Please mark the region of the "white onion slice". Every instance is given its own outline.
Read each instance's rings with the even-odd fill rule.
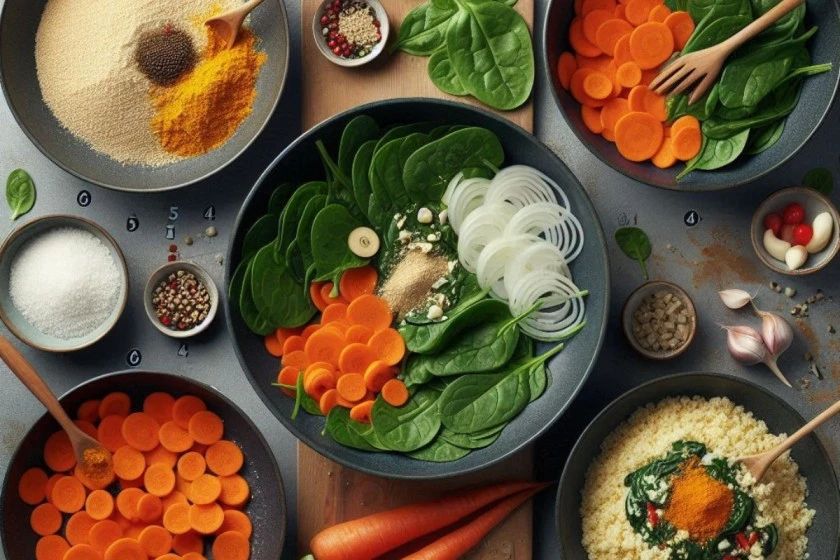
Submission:
[[[514,283],[509,302],[511,313],[517,317],[539,302],[543,304],[538,310],[532,313],[519,324],[522,331],[536,340],[545,341],[555,341],[563,339],[577,331],[585,319],[585,307],[582,293],[572,281],[562,273],[542,269],[529,272],[518,277]]]
[[[461,225],[458,240],[458,252],[459,260],[466,270],[475,273],[478,259],[481,252],[488,243],[502,236],[505,226],[515,213],[517,209],[508,203],[486,203],[468,215]]]
[[[584,237],[583,229],[578,219],[569,211],[558,204],[546,202],[537,202],[520,209],[509,222],[505,231],[505,235],[513,235],[525,233],[536,235],[544,235],[549,242],[559,248],[568,263],[573,261],[583,249]]]
[[[550,202],[557,203],[557,194],[561,197],[562,207],[570,208],[568,198],[563,190],[551,179],[539,171],[531,167],[522,165],[514,165],[501,170],[493,179],[486,197],[487,202],[499,202],[506,201],[520,208],[538,202]]]
[[[461,180],[463,179],[463,172],[458,172],[452,179],[449,183],[442,197],[441,202],[448,206],[450,205],[450,201],[452,194]]]
[[[542,240],[544,242],[531,244],[507,262],[504,274],[504,280],[505,292],[509,295],[513,290],[515,284],[521,275],[537,270],[549,270],[571,278],[571,273],[563,255],[557,247]]]
[[[508,293],[505,282],[507,266],[510,261],[534,244],[547,245],[544,240],[534,235],[525,234],[515,235],[506,235],[506,234],[488,243],[481,252],[477,260],[476,273],[479,285],[484,289],[490,289],[492,296],[503,301],[508,300]]]
[[[468,215],[483,205],[486,193],[490,185],[490,180],[483,178],[472,178],[463,180],[454,188],[448,203],[448,219],[454,231],[459,234],[461,226]]]

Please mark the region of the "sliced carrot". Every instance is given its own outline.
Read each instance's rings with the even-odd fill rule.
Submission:
[[[685,126],[672,136],[672,148],[674,156],[679,160],[684,161],[688,161],[698,154],[702,146],[702,135],[700,129],[688,126]]]
[[[149,558],[156,558],[165,554],[171,550],[172,546],[173,537],[165,528],[155,525],[150,525],[141,532],[138,539],[139,543]]]
[[[224,440],[220,440],[210,446],[205,454],[207,465],[211,471],[220,476],[228,476],[237,473],[242,467],[244,463],[244,457],[242,451],[238,445],[230,441]]]
[[[280,327],[275,330],[274,335],[281,347],[284,345],[286,340],[291,337],[301,335],[302,329],[298,328],[286,328]]]
[[[202,411],[197,413],[190,419],[189,426],[189,433],[196,442],[206,445],[211,445],[221,439],[224,429],[224,424],[220,417],[211,411]]]
[[[614,132],[617,123],[622,117],[630,112],[629,102],[622,98],[615,98],[608,102],[601,111],[601,121],[604,128]]]
[[[640,112],[645,112],[645,98],[650,89],[645,85],[640,85],[632,88],[628,96],[628,100],[631,111]]]
[[[212,548],[214,560],[248,560],[250,556],[250,544],[248,538],[240,532],[236,531],[229,531],[219,535],[215,540]]]
[[[341,303],[345,304],[349,302],[339,294],[335,298],[332,294],[335,285],[331,282],[327,282],[321,287],[321,291],[320,293],[322,298],[328,307],[329,305],[337,303]]]
[[[641,81],[642,75],[642,71],[636,63],[631,61],[623,64],[619,67],[616,75],[618,83],[623,87],[628,88],[632,88],[638,85]]]
[[[118,479],[121,489],[135,488],[143,490],[143,477],[134,480],[130,480]]]
[[[334,365],[338,365],[341,352],[345,344],[345,340],[343,336],[335,331],[323,329],[312,335],[306,342],[305,351],[306,358],[310,362],[324,361]]]
[[[657,22],[664,23],[669,15],[672,13],[669,7],[663,5],[659,5],[652,8],[648,16],[648,21],[652,21]]]
[[[251,521],[247,514],[237,510],[224,510],[224,520],[221,527],[217,531],[218,536],[227,531],[235,531],[243,534],[246,538],[250,538],[253,530],[253,526]]]
[[[85,504],[85,510],[92,519],[99,521],[106,519],[111,516],[114,510],[114,500],[111,494],[104,490],[95,490],[88,495]]]
[[[131,480],[135,480],[142,476],[146,468],[146,463],[144,454],[133,447],[125,446],[118,450],[113,455],[113,466],[116,476],[122,479]]]
[[[192,395],[186,395],[177,399],[173,407],[173,420],[182,428],[187,430],[190,418],[197,412],[206,410],[206,404],[200,399]]]
[[[246,503],[250,497],[250,489],[246,480],[238,474],[219,478],[222,487],[219,502],[225,505],[235,507],[240,507]]]
[[[614,56],[617,43],[622,37],[630,35],[633,30],[633,26],[625,20],[612,17],[600,25],[597,29],[595,37],[596,45],[605,53],[610,56]]]
[[[321,413],[327,416],[331,410],[338,404],[338,391],[335,389],[329,389],[323,393],[321,397],[318,402]]]
[[[284,366],[278,375],[277,382],[282,385],[295,386],[299,372],[298,368],[291,366]],[[280,388],[283,392],[290,396],[295,396],[295,389]]]
[[[89,399],[82,403],[77,410],[77,419],[84,420],[94,423],[100,419],[99,412],[99,408],[101,401],[97,399]]]
[[[45,443],[43,453],[44,461],[49,468],[56,472],[64,472],[73,468],[76,463],[75,455],[67,433],[62,430],[54,433],[49,437]],[[101,442],[105,445],[105,442]]]
[[[359,373],[364,372],[368,365],[373,362],[376,357],[373,349],[366,344],[360,343],[352,343],[344,347],[341,351],[338,361],[338,365],[341,372],[346,373],[354,372]],[[379,332],[387,332],[388,329]]]
[[[161,517],[163,513],[163,506],[161,498],[152,494],[146,494],[140,498],[137,504],[137,516],[141,522],[151,524],[157,522]]]
[[[60,536],[56,535],[48,535],[40,538],[36,544],[35,555],[35,560],[62,560],[70,547],[66,540]]]
[[[330,305],[323,311],[321,319],[321,324],[324,325],[335,322],[347,322],[347,313],[348,305],[344,303],[335,303]]]
[[[306,394],[316,401],[320,401],[321,398],[327,391],[336,387],[336,380],[332,373],[324,369],[318,369],[311,372],[304,380],[304,387]]]
[[[162,464],[155,464],[148,467],[144,475],[144,484],[146,491],[159,497],[163,497],[170,493],[175,487],[175,474],[172,468]]]
[[[125,489],[117,495],[115,501],[118,512],[124,517],[131,521],[135,521],[138,519],[137,514],[137,505],[139,501],[146,493],[141,488],[128,488]]]
[[[193,552],[190,552],[182,556],[181,560],[207,560],[207,558],[201,554]]]
[[[635,26],[639,26],[647,22],[651,11],[657,6],[662,4],[662,0],[631,0],[626,3],[625,16],[629,22]]]
[[[178,454],[167,449],[162,445],[158,445],[154,450],[144,453],[145,461],[147,466],[157,463],[163,463],[168,465],[169,467],[174,468],[178,459]]]
[[[155,560],[183,560],[183,557],[178,555],[179,554],[171,553],[167,553],[156,558]]]
[[[179,492],[185,495],[185,496],[189,496],[191,486],[192,482],[185,479],[176,473],[175,491]]]
[[[364,325],[371,329],[375,332],[389,327],[393,320],[393,314],[386,301],[376,296],[370,295],[363,295],[356,299],[348,306],[347,315],[350,324],[359,324]]]
[[[322,325],[318,324],[311,324],[304,328],[300,335],[303,338],[304,342],[313,334],[322,328]]]
[[[622,156],[631,161],[644,161],[653,157],[657,152],[662,143],[664,132],[662,122],[648,113],[636,112],[630,112],[619,120],[615,128],[616,145]]]
[[[106,551],[103,560],[148,560],[148,557],[144,549],[136,539],[124,537],[116,541],[109,546]]]
[[[658,22],[647,22],[638,26],[632,33],[630,37],[630,51],[635,62],[644,70],[657,68],[669,58],[674,53],[674,39],[671,31],[666,24]],[[631,0],[635,2],[642,0]]]
[[[328,305],[321,295],[321,289],[323,288],[324,282],[313,282],[309,287],[309,292],[310,298],[315,306],[319,311],[323,311]]]
[[[49,479],[45,471],[34,466],[23,473],[18,483],[18,493],[23,502],[30,505],[35,505],[39,504],[45,500],[47,493],[47,486]]]
[[[46,501],[52,503],[51,496],[52,491],[56,482],[60,479],[65,475],[61,473],[56,473],[51,476],[47,481],[45,491],[45,495]],[[35,504],[29,504],[32,505],[37,505]]]
[[[626,7],[625,5],[620,3],[616,7],[614,11],[614,16],[617,18],[621,19],[626,20]]]
[[[206,467],[206,462],[205,457],[198,453],[194,452],[187,452],[178,459],[177,466],[177,471],[180,476],[186,480],[191,482],[195,480],[205,473]]]
[[[370,265],[361,267],[349,269],[342,274],[339,284],[339,290],[343,297],[348,301],[352,301],[362,295],[374,293],[378,280],[378,274],[376,269]]]
[[[569,42],[575,52],[587,57],[595,57],[603,54],[600,49],[586,38],[583,31],[583,19],[580,17],[576,17],[571,22],[569,30]]]
[[[347,344],[356,343],[361,343],[366,344],[373,334],[373,330],[363,325],[351,325],[345,332],[345,340]]]
[[[599,50],[603,51],[597,41],[597,32],[602,25],[608,21],[614,19],[614,8],[610,10],[606,10],[600,9],[591,11],[583,16],[583,33],[585,38],[591,43],[599,48]]]
[[[587,129],[596,134],[600,134],[603,130],[603,125],[601,122],[601,113],[602,109],[598,108],[594,108],[587,105],[581,105],[581,117],[583,122]]]
[[[89,544],[89,535],[91,528],[98,522],[85,511],[78,511],[69,518],[65,526],[64,533],[66,538],[70,545],[85,544]]]
[[[171,533],[175,535],[186,533],[191,530],[189,517],[190,505],[185,503],[176,503],[166,509],[163,518],[163,526]]]
[[[264,337],[264,345],[267,352],[271,355],[275,357],[281,357],[283,353],[283,346],[277,339],[274,333],[270,333]]]
[[[695,128],[699,130],[701,126],[699,120],[695,117],[690,115],[686,115],[679,118],[674,121],[671,127],[671,131],[672,135],[678,133],[681,129],[686,128]]]
[[[683,49],[694,32],[695,28],[695,24],[693,19],[689,13],[685,11],[677,11],[672,13],[664,20],[664,24],[671,30],[674,38],[675,45],[677,50]]]
[[[103,419],[108,416],[115,415],[125,417],[130,413],[131,407],[130,397],[125,392],[112,392],[107,395],[101,400],[98,411],[99,417]]]
[[[364,378],[365,386],[368,391],[379,392],[386,383],[395,377],[395,369],[385,362],[377,360],[372,363],[366,370],[364,374]],[[359,399],[355,399],[357,402]]]
[[[281,365],[285,367],[289,366],[294,367],[297,371],[303,370],[307,367],[309,360],[304,350],[295,350],[295,351],[284,354],[283,358],[281,361]]]
[[[172,490],[174,491],[161,499],[164,513],[168,510],[168,508],[177,503],[189,505],[188,498],[187,500],[186,495],[177,490]]]
[[[614,130],[606,129],[604,129],[602,133],[602,137],[606,140],[612,143],[615,143],[615,134]]]
[[[649,113],[658,120],[664,122],[667,118],[666,97],[659,94],[649,89],[645,94],[643,102],[645,112]]]
[[[89,543],[100,555],[104,553],[111,544],[123,537],[123,530],[117,521],[107,519],[98,522],[92,527],[89,533]]]
[[[586,15],[593,11],[597,10],[614,11],[617,4],[616,0],[584,0],[581,7],[581,14]]]
[[[587,68],[581,67],[573,74],[570,89],[571,95],[580,103],[595,108],[601,107],[605,104],[605,100],[598,100],[593,98],[586,93],[583,86],[585,79],[597,71]]]
[[[192,552],[197,553],[203,552],[204,548],[204,541],[201,535],[193,531],[190,531],[179,535],[175,535],[172,541],[172,548],[177,554],[182,555]]]
[[[368,424],[370,423],[371,413],[374,402],[373,400],[367,400],[355,405],[350,411],[350,417],[355,421]]]
[[[191,528],[201,534],[211,534],[217,531],[224,521],[224,513],[221,507],[217,503],[214,502],[206,504],[195,504],[191,506],[188,515]]]
[[[408,390],[403,382],[398,379],[392,379],[386,383],[382,388],[381,395],[384,401],[392,406],[397,407],[403,406],[408,401],[409,395]]]
[[[567,90],[569,89],[572,76],[578,67],[577,62],[573,54],[569,52],[564,52],[559,55],[556,70],[558,79],[562,87]]]
[[[374,353],[376,358],[390,366],[394,366],[401,362],[405,354],[406,349],[404,340],[402,336],[396,329],[390,328],[379,331],[374,334],[369,341],[368,345]]]
[[[296,351],[302,351],[304,348],[306,342],[302,336],[296,335],[287,338],[283,346],[283,354],[284,356]]]
[[[40,536],[44,536],[54,534],[61,528],[62,522],[62,517],[61,513],[57,507],[49,503],[43,503],[35,508],[30,515],[30,525],[33,531]]]
[[[147,414],[153,418],[161,425],[173,419],[172,412],[175,402],[175,398],[168,393],[160,391],[151,393],[144,398],[143,405],[143,412]]]
[[[221,493],[221,484],[218,477],[208,474],[203,474],[193,481],[190,487],[189,499],[192,503],[202,505],[214,503]]]
[[[102,560],[102,556],[96,549],[89,545],[85,544],[80,544],[72,547],[66,552],[63,560]]]
[[[576,60],[579,69],[581,68],[585,68],[597,71],[607,75],[610,79],[612,81],[614,77],[616,68],[611,57],[606,55],[602,55],[590,58],[581,56],[576,56]]]
[[[122,435],[127,444],[141,451],[150,451],[157,447],[160,442],[159,437],[160,425],[151,416],[140,412],[130,414],[126,417],[121,428]]]
[[[174,421],[169,421],[159,428],[159,437],[160,445],[170,452],[177,453],[181,453],[185,452],[191,448],[195,441],[191,434]],[[207,411],[199,411],[202,413]]]
[[[346,331],[350,328],[350,324],[340,321],[333,321],[333,322],[323,325],[321,330],[330,330],[339,334],[345,336]]]
[[[57,509],[64,513],[76,513],[84,507],[86,496],[86,492],[84,487],[80,481],[74,477],[69,476],[59,479],[55,484],[51,492],[52,503]]]
[[[336,387],[340,396],[349,401],[354,403],[360,401],[365,395],[367,391],[365,384],[365,380],[362,374],[358,373],[349,373],[339,378]]]
[[[618,67],[625,63],[634,61],[630,50],[630,35],[625,35],[618,39],[615,45],[613,62]]]
[[[84,420],[77,420],[79,419],[73,421],[75,425],[85,433],[94,439],[96,439],[97,435],[97,429],[94,424],[88,421]]]
[[[611,96],[614,88],[613,82],[605,74],[595,71],[585,77],[583,84],[583,90],[591,98],[599,100],[604,100]]]

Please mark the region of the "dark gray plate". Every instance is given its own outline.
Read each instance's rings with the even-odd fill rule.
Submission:
[[[257,94],[252,113],[241,125],[235,134],[221,147],[206,154],[161,167],[124,165],[94,150],[62,127],[43,100],[37,78],[34,50],[36,34],[46,0],[5,0],[0,22],[0,81],[9,106],[17,122],[33,143],[48,157],[65,170],[87,181],[115,190],[150,192],[174,189],[202,180],[228,165],[246,150],[263,129],[278,104],[286,80],[289,52],[289,29],[284,3],[279,0],[265,2],[251,14],[250,25],[261,42],[259,48],[269,56],[261,72],[256,86]]]
[[[690,191],[705,191],[720,190],[745,184],[766,175],[787,161],[804,146],[823,121],[835,98],[840,82],[840,3],[836,0],[812,0],[808,2],[808,23],[819,25],[819,30],[808,44],[815,63],[831,62],[835,66],[831,72],[808,78],[802,90],[800,101],[788,119],[781,139],[770,149],[756,156],[743,157],[733,165],[711,172],[698,171],[691,173],[677,184],[674,178],[682,168],[681,163],[669,170],[660,170],[650,163],[634,163],[624,159],[612,143],[589,131],[581,120],[579,103],[561,87],[555,70],[560,53],[569,50],[567,36],[569,25],[574,15],[573,0],[550,0],[544,27],[543,71],[547,74],[556,103],[570,127],[589,150],[605,163],[624,175],[647,184],[663,188]]]
[[[285,497],[280,473],[273,454],[265,440],[245,413],[226,397],[211,387],[179,375],[138,371],[133,370],[100,376],[79,386],[60,398],[63,407],[73,416],[79,405],[86,400],[101,397],[111,391],[120,390],[130,394],[135,409],[146,395],[155,391],[165,391],[177,396],[191,394],[200,398],[224,421],[226,438],[236,442],[242,449],[245,456],[245,465],[241,473],[249,483],[252,495],[245,509],[252,521],[251,556],[252,560],[276,560],[280,558],[285,535],[286,521]],[[43,444],[48,436],[60,428],[51,416],[44,414],[24,437],[9,464],[0,498],[0,514],[3,545],[6,559],[33,559],[38,536],[29,527],[29,518],[33,508],[21,502],[17,491],[19,479],[25,471],[34,466],[45,468],[42,459]]]
[[[234,267],[239,263],[241,246],[246,231],[255,220],[264,213],[273,188],[285,181],[297,183],[323,177],[323,169],[314,144],[316,140],[323,139],[333,154],[344,126],[354,116],[364,113],[374,117],[381,126],[426,120],[486,127],[498,135],[506,151],[506,164],[515,163],[534,166],[556,180],[569,196],[572,208],[582,223],[586,238],[585,249],[572,266],[576,283],[590,291],[587,301],[588,326],[567,344],[566,348],[549,363],[554,382],[545,395],[532,404],[505,429],[501,437],[492,445],[451,463],[429,463],[390,453],[366,453],[341,446],[328,437],[321,435],[325,419],[301,413],[295,421],[290,420],[294,401],[270,385],[275,381],[279,367],[278,360],[267,354],[262,339],[248,330],[238,313],[232,313],[226,296],[225,309],[238,357],[254,388],[269,408],[292,433],[313,449],[335,461],[358,470],[392,478],[430,479],[453,476],[477,470],[503,459],[532,441],[561,416],[586,379],[600,350],[605,328],[609,297],[609,280],[607,254],[602,229],[591,202],[580,184],[563,163],[531,135],[498,116],[460,104],[430,99],[401,99],[364,105],[323,122],[295,141],[273,162],[258,181],[245,202],[237,219],[235,231],[226,260],[225,295]]]
[[[733,376],[711,373],[685,373],[661,378],[644,384],[627,392],[607,406],[589,425],[578,440],[570,454],[561,478],[556,504],[556,519],[564,560],[587,560],[588,556],[581,544],[580,492],[584,485],[586,471],[591,463],[600,453],[600,444],[614,429],[640,407],[672,396],[695,395],[706,397],[726,396],[765,422],[772,433],[793,433],[806,422],[798,412],[778,396],[755,384]],[[817,512],[813,524],[808,532],[810,558],[828,560],[837,558],[840,534],[840,492],[831,462],[823,446],[814,434],[797,443],[791,452],[807,482],[809,493],[807,504]]]

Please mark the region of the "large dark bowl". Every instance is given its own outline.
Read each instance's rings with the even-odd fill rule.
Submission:
[[[132,404],[135,409],[148,393],[165,390],[175,396],[190,394],[201,398],[224,422],[225,438],[236,442],[243,450],[245,462],[241,475],[248,481],[252,496],[244,510],[252,519],[251,556],[252,560],[279,560],[283,548],[286,526],[285,496],[281,476],[274,456],[266,441],[244,411],[215,389],[198,382],[179,375],[138,371],[133,370],[100,376],[77,387],[60,398],[61,405],[73,415],[80,404],[89,399],[100,398],[109,392],[117,390],[126,392],[132,399]],[[42,458],[43,446],[48,436],[58,430],[59,426],[50,415],[46,414],[36,422],[23,439],[12,457],[7,470],[0,499],[0,529],[5,557],[11,560],[34,559],[37,536],[29,527],[29,517],[33,507],[22,502],[18,495],[18,484],[23,472],[32,467],[46,468]]]
[[[792,158],[807,142],[820,126],[832,105],[840,84],[840,3],[836,0],[812,0],[808,2],[808,23],[820,26],[817,34],[808,44],[814,63],[832,62],[834,66],[833,71],[806,79],[798,105],[787,120],[783,135],[773,147],[758,155],[740,158],[736,163],[719,170],[692,172],[677,184],[675,177],[683,167],[682,163],[664,171],[649,163],[634,163],[623,158],[612,143],[588,130],[581,120],[580,105],[560,84],[555,70],[559,56],[564,50],[570,50],[567,35],[569,25],[574,15],[573,0],[550,0],[543,31],[543,69],[548,78],[557,106],[570,127],[585,146],[602,161],[621,173],[640,182],[662,188],[689,191],[714,191],[742,185],[766,175]]]
[[[506,164],[515,163],[535,166],[559,183],[569,196],[572,208],[582,223],[586,238],[585,249],[572,266],[576,284],[589,290],[587,301],[587,325],[549,364],[554,383],[541,398],[530,404],[505,430],[495,443],[452,463],[430,463],[391,453],[367,453],[342,446],[322,434],[325,419],[302,413],[292,422],[293,400],[271,385],[276,379],[280,363],[265,351],[262,338],[249,331],[238,313],[233,313],[226,297],[225,310],[238,357],[253,386],[268,407],[287,428],[307,445],[330,459],[357,470],[392,478],[425,479],[449,477],[477,470],[504,459],[536,438],[562,415],[585,381],[599,353],[605,330],[609,297],[609,279],[607,255],[603,233],[593,207],[583,188],[563,163],[531,135],[507,121],[488,112],[460,104],[430,99],[402,99],[379,102],[362,106],[327,120],[306,133],[284,150],[259,179],[244,204],[238,217],[226,262],[225,286],[229,286],[232,273],[239,261],[242,242],[248,227],[265,212],[271,190],[282,182],[300,183],[323,177],[323,168],[315,147],[316,140],[323,139],[334,153],[340,134],[348,121],[359,114],[369,114],[382,126],[406,122],[433,121],[486,127],[499,136],[506,153]]]
[[[256,84],[257,95],[253,105],[253,112],[245,119],[236,132],[224,145],[205,154],[160,167],[125,165],[93,149],[62,127],[43,99],[37,77],[35,57],[35,37],[47,0],[5,0],[0,21],[0,81],[7,103],[18,124],[30,139],[48,158],[67,171],[87,181],[112,189],[126,191],[153,192],[183,187],[208,177],[227,166],[247,149],[264,128],[278,104],[285,84],[289,58],[289,28],[284,3],[279,0],[267,1],[250,15],[250,25],[259,39],[258,49],[266,53],[268,57]]]
[[[803,417],[780,397],[755,384],[733,376],[710,373],[685,373],[661,378],[632,389],[612,402],[591,422],[578,440],[570,454],[560,481],[556,505],[556,519],[564,560],[589,560],[581,543],[582,531],[579,511],[586,470],[601,451],[600,447],[605,438],[638,409],[649,403],[654,403],[668,397],[697,395],[708,398],[725,396],[765,422],[772,433],[793,433],[805,424]],[[807,534],[810,558],[825,560],[837,559],[840,536],[840,494],[837,477],[825,448],[813,433],[795,445],[791,453],[807,483],[809,494],[807,500],[808,506],[817,512],[813,523]]]

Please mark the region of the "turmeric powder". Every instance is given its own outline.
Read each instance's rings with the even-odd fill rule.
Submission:
[[[726,525],[732,513],[734,502],[734,493],[726,484],[711,477],[700,463],[698,457],[694,456],[682,465],[671,481],[672,491],[663,513],[666,520],[677,529],[687,531],[691,540],[702,543],[718,536]]]
[[[255,87],[260,70],[267,58],[266,54],[255,50],[256,38],[250,30],[242,29],[234,46],[226,50],[224,42],[208,27],[208,44],[200,61],[191,72],[183,76],[170,87],[152,87],[152,100],[156,110],[151,125],[166,152],[185,157],[201,155],[223,144],[233,135],[240,125],[251,112],[256,95]]]
[[[98,447],[90,447],[83,450],[83,461],[81,465],[81,473],[98,488],[104,487],[111,483],[114,479],[113,463],[111,455],[106,449]]]

